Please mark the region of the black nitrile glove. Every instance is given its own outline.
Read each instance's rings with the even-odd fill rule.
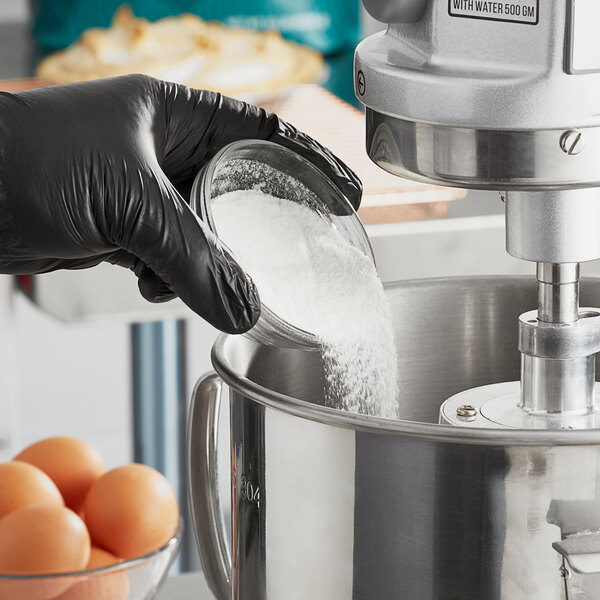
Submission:
[[[230,255],[218,245],[178,191],[189,190],[198,169],[224,145],[236,140],[254,138],[271,140],[298,152],[325,172],[358,208],[362,186],[354,173],[316,142],[262,109],[211,92],[194,90],[139,75],[134,75],[10,94],[0,92],[0,273],[27,274],[87,267],[106,261],[131,268],[138,275],[141,294],[150,301],[163,301],[179,296],[189,307],[224,332],[244,332],[259,318],[260,305],[256,289]]]

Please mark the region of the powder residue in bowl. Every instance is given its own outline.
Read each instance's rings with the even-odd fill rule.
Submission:
[[[389,418],[397,417],[397,359],[392,318],[382,284],[371,259],[346,241],[335,227],[313,210],[302,204],[274,197],[257,190],[242,190],[225,193],[214,200],[212,206],[213,217],[219,237],[233,253],[237,261],[255,282],[263,305],[289,323],[316,336],[322,344],[326,379],[326,401],[328,405],[344,410]]]

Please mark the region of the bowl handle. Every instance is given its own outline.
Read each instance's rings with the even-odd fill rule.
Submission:
[[[192,396],[188,429],[188,472],[190,507],[197,544],[206,580],[218,600],[231,600],[232,595],[231,580],[231,556],[228,548],[226,532],[218,491],[217,460],[217,427],[221,394],[224,383],[215,372],[207,372],[197,383]]]
[[[599,578],[600,572],[600,532],[587,530],[583,532],[568,535],[560,541],[552,543],[553,547],[563,558],[563,563],[560,568],[560,575],[564,580],[565,596],[568,600],[578,598],[589,600],[600,600]]]

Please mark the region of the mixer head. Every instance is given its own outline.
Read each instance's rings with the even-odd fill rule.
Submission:
[[[355,59],[355,86],[358,99],[366,105],[367,151],[372,160],[391,173],[430,183],[500,191],[506,205],[507,251],[515,257],[536,262],[539,287],[538,309],[521,315],[519,349],[523,355],[521,382],[471,390],[450,399],[442,408],[441,421],[457,425],[530,428],[588,428],[600,425],[595,385],[595,354],[600,351],[600,309],[579,308],[579,263],[600,258],[600,50],[596,27],[600,19],[600,3],[596,0],[362,0],[368,12],[389,25],[386,32],[369,37],[358,46]]]
[[[364,0],[365,7],[377,18],[388,17],[388,31],[369,37],[357,47],[355,62],[355,86],[358,99],[366,106],[368,156],[385,169],[402,176],[448,185],[495,190],[564,189],[600,186],[600,173],[596,158],[600,149],[600,112],[597,107],[600,88],[600,52],[596,26],[600,19],[600,6],[596,0],[505,0]]]

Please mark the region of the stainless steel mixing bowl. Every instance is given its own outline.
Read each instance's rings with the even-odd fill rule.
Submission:
[[[450,396],[469,387],[518,379],[520,357],[517,347],[518,314],[537,306],[537,283],[532,279],[496,277],[425,280],[400,283],[387,287],[397,333],[402,420],[392,421],[345,413],[323,406],[323,369],[319,353],[266,346],[244,337],[221,336],[212,351],[216,373],[202,377],[194,393],[190,422],[190,476],[195,527],[206,575],[218,599],[253,600],[525,600],[596,599],[600,592],[600,430],[565,431],[468,429],[437,424],[439,405]],[[229,386],[231,453],[232,537],[230,545],[225,538],[216,485],[216,423],[222,382]],[[582,283],[582,304],[594,306],[600,302],[600,279]]]

